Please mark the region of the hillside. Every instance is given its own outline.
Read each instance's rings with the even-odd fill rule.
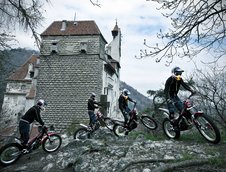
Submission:
[[[187,140],[183,137],[179,140],[170,140],[165,137],[157,141],[155,137],[160,136],[160,133],[140,131],[138,136],[134,130],[126,137],[116,137],[111,131],[104,128],[101,128],[94,133],[91,139],[83,140],[75,140],[72,138],[62,134],[62,145],[60,149],[53,153],[47,153],[43,151],[41,147],[21,157],[18,161],[11,165],[6,167],[0,166],[0,171],[3,172],[51,172],[164,172],[168,171],[173,172],[225,172],[226,164],[225,166],[226,158],[225,149],[226,143],[222,142],[217,145],[212,145],[207,143],[199,136],[191,134],[191,139]],[[199,138],[204,141],[198,141]]]
[[[131,98],[136,100],[137,102],[137,107],[139,111],[142,111],[150,107],[152,103],[151,99],[150,99],[139,92],[134,88],[131,86],[122,81],[120,83],[120,90],[123,90],[124,88],[129,90],[131,94],[130,96]]]

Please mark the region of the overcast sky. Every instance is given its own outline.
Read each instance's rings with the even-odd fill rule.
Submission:
[[[118,26],[121,30],[122,34],[122,45],[121,68],[121,80],[138,90],[142,94],[146,95],[147,90],[157,90],[163,87],[164,82],[171,74],[171,69],[176,66],[179,66],[184,69],[187,75],[193,71],[194,65],[187,59],[176,59],[168,68],[164,59],[159,63],[156,63],[154,58],[149,57],[141,60],[136,59],[135,55],[139,56],[141,48],[144,48],[143,43],[144,39],[153,43],[157,42],[156,34],[160,29],[165,30],[170,26],[170,21],[162,16],[161,12],[156,9],[158,4],[144,0],[99,0],[101,8],[92,5],[89,0],[52,0],[50,4],[46,4],[44,7],[46,11],[44,15],[46,19],[43,23],[43,27],[39,28],[39,33],[42,33],[53,21],[70,20],[74,20],[75,14],[76,12],[76,20],[94,20],[98,26],[101,32],[108,43],[112,42],[112,37],[111,32],[115,25],[117,19]],[[17,38],[20,42],[20,47],[28,47],[34,49],[38,49],[34,45],[34,39],[25,34],[18,32]]]

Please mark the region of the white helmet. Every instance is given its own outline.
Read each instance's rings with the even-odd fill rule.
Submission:
[[[92,98],[94,100],[96,96],[96,95],[93,91],[93,94],[92,92],[90,98]]]
[[[40,108],[40,109],[44,111],[45,109],[46,108],[43,106],[47,106],[47,104],[43,99],[39,99],[37,102],[37,104]]]
[[[125,89],[123,89],[123,93],[122,91],[123,95],[128,96],[130,94],[129,90]]]

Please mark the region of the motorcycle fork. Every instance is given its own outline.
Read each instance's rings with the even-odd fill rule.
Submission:
[[[47,139],[51,142],[52,142],[51,137],[48,137],[52,134],[44,133],[46,134],[43,134],[41,138],[41,142],[39,143],[43,144],[44,140],[48,140]]]
[[[198,121],[194,118],[193,120],[194,124],[200,128],[203,127],[203,125],[199,123],[201,122]],[[204,126],[205,127],[201,129],[211,129],[212,130],[213,129],[210,123],[208,121]],[[199,113],[195,116],[197,117],[198,116],[202,116],[202,113]]]

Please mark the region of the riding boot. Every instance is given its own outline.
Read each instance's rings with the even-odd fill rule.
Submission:
[[[175,120],[174,117],[174,113],[170,113],[169,116],[170,121],[173,126]]]
[[[178,125],[178,120],[174,118],[174,113],[170,113],[169,116],[170,122],[176,132],[177,131],[179,130]]]
[[[125,120],[124,123],[124,127],[128,127],[128,120]]]
[[[174,130],[177,131],[179,131],[178,123],[178,119],[172,119],[171,122],[172,125]]]

